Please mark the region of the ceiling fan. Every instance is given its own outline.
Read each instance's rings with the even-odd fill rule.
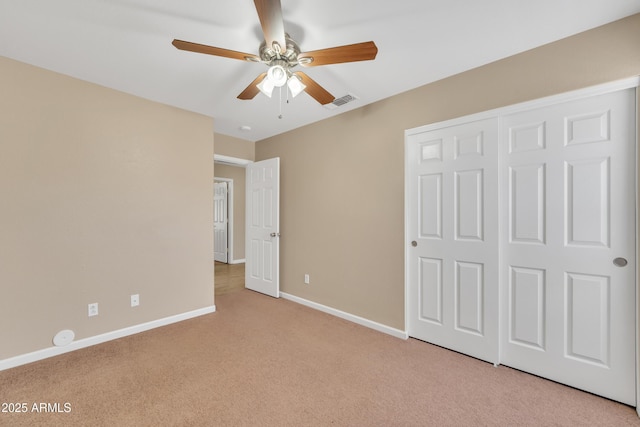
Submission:
[[[242,100],[251,100],[260,92],[270,97],[275,87],[282,87],[286,84],[294,97],[304,91],[321,104],[328,104],[334,101],[335,97],[302,71],[291,71],[296,66],[311,67],[332,64],[370,60],[375,59],[378,49],[373,41],[354,44],[306,52],[301,52],[299,46],[284,30],[284,25],[280,0],[254,0],[255,5],[264,35],[265,39],[259,47],[259,55],[251,54],[205,45],[174,39],[172,43],[177,49],[252,62],[260,62],[265,64],[269,67],[268,71],[261,74],[245,89],[237,97]]]

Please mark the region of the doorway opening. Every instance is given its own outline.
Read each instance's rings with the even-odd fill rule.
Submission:
[[[214,187],[214,261],[215,295],[222,295],[244,289],[245,283],[245,197],[246,166],[252,162],[248,160],[218,155],[214,155],[215,168]],[[219,210],[226,209],[226,236],[216,230],[216,223],[220,229],[223,221],[216,221],[216,217],[221,217]],[[226,185],[226,202],[220,202],[215,198],[222,198],[222,194],[216,194],[220,184]],[[226,261],[222,255],[222,250],[226,251]]]

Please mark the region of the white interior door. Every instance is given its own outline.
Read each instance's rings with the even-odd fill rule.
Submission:
[[[275,158],[249,164],[246,169],[246,211],[247,215],[246,226],[246,248],[245,287],[277,298],[279,298],[279,158]]]
[[[497,153],[498,119],[489,119],[412,135],[407,137],[407,223],[408,331],[410,336],[474,356],[494,363],[498,362],[498,188]]]
[[[635,90],[631,89],[503,117],[501,132],[502,199],[507,206],[502,211],[502,315],[504,332],[501,342],[501,359],[504,364],[635,406],[635,162]]]
[[[226,182],[214,182],[214,259],[217,261],[227,263],[228,261],[228,190]]]

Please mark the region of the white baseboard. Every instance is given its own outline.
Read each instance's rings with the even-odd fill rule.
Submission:
[[[0,360],[0,371],[41,360],[62,354],[95,345],[112,340],[146,331],[152,329],[163,326],[211,313],[216,311],[215,305],[176,315],[132,326],[98,335],[71,342],[69,345],[62,347],[52,347],[13,357],[6,359]]]
[[[408,333],[404,331],[381,324],[364,318],[311,301],[284,292],[280,292],[280,296],[283,298],[335,316],[355,323],[398,338],[404,339],[408,339]]]
[[[229,264],[239,264],[244,263],[247,261],[244,259],[239,259],[237,260],[229,260]]]

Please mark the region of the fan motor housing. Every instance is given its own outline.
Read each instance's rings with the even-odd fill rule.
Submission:
[[[278,54],[274,48],[270,46],[267,46],[266,41],[263,41],[260,46],[259,51],[260,58],[269,65],[273,62],[279,60],[283,60],[287,63],[288,67],[292,67],[298,64],[298,56],[300,53],[300,49],[297,43],[285,32],[286,50]]]

